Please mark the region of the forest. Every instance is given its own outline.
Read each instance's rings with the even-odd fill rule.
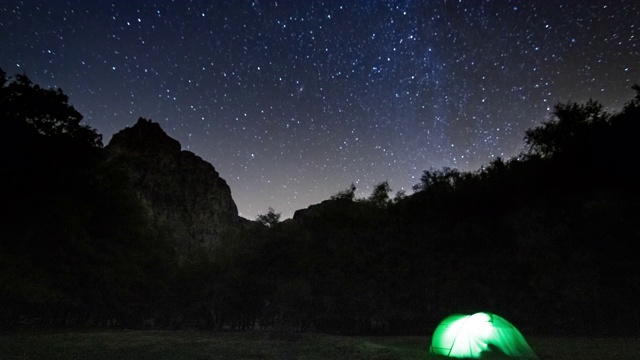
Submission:
[[[186,249],[176,248],[150,220],[125,174],[105,163],[101,134],[85,124],[62,90],[41,88],[24,75],[9,76],[0,69],[0,150],[4,159],[1,173],[2,220],[0,228],[0,329],[35,327],[197,328],[218,331],[269,329],[297,332],[311,331],[338,334],[427,334],[447,314],[489,311],[502,315],[527,333],[620,335],[640,333],[640,263],[637,246],[640,236],[640,198],[637,137],[640,132],[640,86],[634,84],[635,95],[618,112],[608,113],[598,101],[557,103],[549,117],[523,134],[524,152],[511,159],[497,159],[473,173],[449,168],[424,170],[412,194],[392,193],[386,180],[379,183],[367,198],[357,198],[353,185],[319,204],[297,211],[293,219],[282,221],[274,210],[226,231],[215,245]]]

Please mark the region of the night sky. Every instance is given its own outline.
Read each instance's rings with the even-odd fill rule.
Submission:
[[[326,199],[355,182],[358,196],[368,196],[374,184],[388,180],[394,193],[404,188],[409,195],[425,169],[448,167],[474,171],[499,156],[509,159],[523,150],[523,131],[546,120],[555,102],[598,100],[613,112],[633,97],[632,83],[640,83],[640,4],[636,1],[363,1],[130,1],[77,0],[25,1],[1,0],[0,5],[0,66],[10,75],[23,72],[39,85],[61,87],[89,124],[102,134],[106,145],[114,133],[144,117],[155,121],[184,147],[211,163],[230,186],[241,216],[252,219],[271,206],[286,219],[295,211]]]

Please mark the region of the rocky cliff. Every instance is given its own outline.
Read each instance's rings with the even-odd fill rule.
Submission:
[[[241,221],[229,187],[212,165],[189,151],[182,151],[180,143],[166,134],[157,123],[141,118],[135,125],[124,129],[114,135],[106,148],[106,161],[111,165],[123,170],[128,177],[155,225],[164,231],[168,237],[174,241],[179,248],[188,249],[200,244],[209,245],[215,242],[224,230],[238,225]]]

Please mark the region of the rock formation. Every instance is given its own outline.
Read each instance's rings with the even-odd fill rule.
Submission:
[[[238,225],[241,221],[229,187],[212,165],[189,151],[181,151],[180,143],[166,134],[157,123],[141,118],[134,126],[126,128],[115,134],[105,149],[107,163],[123,170],[129,178],[143,205],[148,211],[155,226],[164,231],[169,238],[173,240],[178,248],[189,249],[196,245],[209,245],[215,242],[224,230]]]

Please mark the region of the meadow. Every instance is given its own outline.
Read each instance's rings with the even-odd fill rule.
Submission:
[[[89,359],[93,360],[144,359],[164,360],[191,359],[203,360],[252,359],[279,359],[322,360],[326,359],[411,360],[432,358],[427,354],[430,338],[426,336],[380,337],[361,337],[269,332],[221,333],[197,331],[110,331],[30,332],[0,333],[0,359],[61,359],[72,360]],[[560,337],[532,337],[527,340],[540,359],[594,360],[611,359],[638,359],[640,355],[640,338],[632,337],[612,338]]]

